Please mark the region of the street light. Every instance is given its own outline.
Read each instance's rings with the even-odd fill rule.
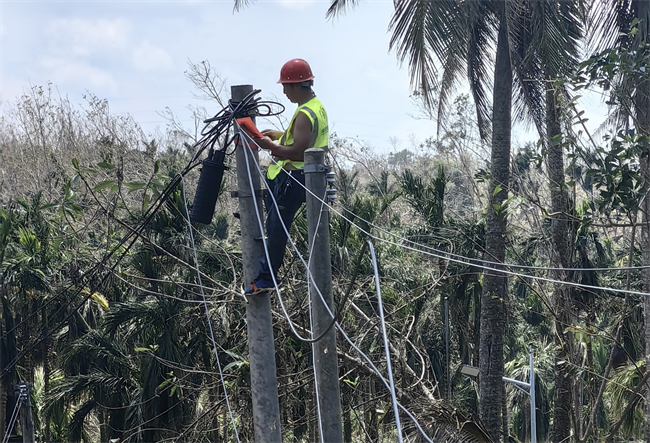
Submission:
[[[535,391],[534,354],[532,348],[530,348],[529,359],[529,383],[505,377],[502,377],[503,381],[511,383],[517,388],[529,396],[530,402],[530,407],[531,443],[537,443],[536,432],[536,414]],[[479,368],[467,365],[462,365],[460,372],[465,375],[473,377],[477,377],[479,374]]]

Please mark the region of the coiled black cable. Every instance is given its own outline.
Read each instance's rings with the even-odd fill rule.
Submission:
[[[235,119],[245,117],[269,117],[276,116],[284,112],[285,108],[281,103],[270,101],[263,101],[258,97],[254,97],[262,90],[256,89],[251,92],[239,102],[235,102],[229,101],[228,106],[225,107],[211,118],[204,120],[205,126],[201,133],[202,137],[195,145],[198,149],[190,163],[195,162],[206,149],[213,151],[224,134],[222,150],[225,150],[239,135],[235,132],[232,137],[229,137],[229,133]],[[207,157],[212,158],[213,154],[211,152]],[[277,107],[276,111],[273,107]]]

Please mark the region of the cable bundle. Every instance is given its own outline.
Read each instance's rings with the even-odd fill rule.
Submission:
[[[284,107],[280,103],[262,101],[254,96],[261,91],[258,89],[251,92],[240,103],[229,102],[229,106],[223,109],[213,117],[204,121],[206,125],[202,132],[202,137],[196,145],[198,149],[191,163],[195,161],[205,149],[210,149],[207,158],[201,162],[203,166],[194,199],[190,219],[194,222],[209,224],[213,216],[217,198],[220,190],[224,171],[228,169],[224,164],[226,154],[225,149],[240,133],[235,133],[231,139],[228,135],[232,124],[236,118],[255,116],[274,116],[284,111]],[[223,147],[215,151],[215,146],[223,139]],[[271,105],[279,106],[282,110],[275,112],[271,109]]]
[[[269,101],[263,101],[259,98],[254,97],[262,90],[256,89],[251,92],[240,102],[233,102],[230,100],[228,106],[224,108],[211,118],[204,120],[205,126],[201,133],[202,137],[195,145],[198,149],[191,161],[192,164],[201,154],[206,149],[214,150],[222,136],[226,134],[221,150],[225,150],[239,135],[238,133],[228,138],[229,131],[232,126],[235,119],[245,117],[269,117],[281,114],[285,109],[283,105],[277,102]],[[280,108],[278,111],[273,111],[272,106]],[[211,153],[207,157],[212,157]]]

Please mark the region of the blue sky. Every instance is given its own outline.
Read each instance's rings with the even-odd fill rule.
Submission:
[[[109,102],[111,111],[117,114],[130,114],[148,132],[165,127],[166,121],[158,114],[168,107],[188,129],[193,127],[188,106],[205,106],[211,115],[219,110],[218,104],[195,99],[194,88],[185,76],[189,60],[196,63],[206,60],[230,85],[249,84],[261,89],[263,98],[275,98],[286,104],[289,117],[294,109],[276,83],[282,63],[298,56],[309,61],[316,77],[315,91],[328,109],[331,128],[341,136],[361,139],[382,153],[393,150],[390,138],[398,138],[400,150],[435,134],[436,125],[430,121],[414,118],[418,112],[409,97],[411,91],[408,71],[389,50],[390,33],[388,27],[393,11],[393,1],[364,1],[341,17],[331,20],[324,18],[330,1],[291,0],[257,1],[234,13],[232,0],[106,1],[0,0],[0,108],[3,112],[31,85],[46,85],[50,82],[74,104],[83,104],[83,95],[89,92]],[[517,129],[512,140],[516,143],[536,138]],[[599,107],[596,99],[585,107],[595,122]]]
[[[315,90],[328,109],[331,127],[341,136],[357,137],[383,151],[390,150],[390,137],[397,137],[407,149],[412,139],[421,140],[436,132],[433,122],[412,118],[417,112],[410,99],[409,75],[406,67],[400,67],[394,53],[389,53],[389,23],[393,10],[392,1],[366,1],[343,16],[329,21],[324,17],[330,3],[321,1],[258,1],[234,13],[232,1],[21,1],[1,0],[0,95],[3,111],[30,85],[45,85],[50,82],[73,103],[82,105],[86,91],[108,100],[113,113],[129,113],[148,131],[165,126],[165,120],[157,114],[168,106],[188,127],[192,126],[187,106],[200,105],[216,114],[219,105],[195,99],[192,86],[185,76],[189,60],[196,63],[207,59],[229,84],[251,84],[260,89],[265,98],[275,97],[287,105],[289,116],[295,107],[285,99],[277,80],[282,63],[297,56],[309,61],[316,77]]]

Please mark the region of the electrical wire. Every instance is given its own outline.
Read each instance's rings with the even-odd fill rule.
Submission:
[[[249,184],[257,221],[261,235],[263,247],[267,263],[271,266],[270,255],[267,240],[264,234],[265,231],[263,226],[262,217],[260,213],[260,206],[257,201],[256,191],[251,174],[251,167],[249,157],[250,156],[258,171],[262,175],[261,170],[253,154],[253,150],[248,141],[249,135],[238,127],[239,131],[245,136],[241,139],[244,152],[244,156]],[[279,302],[284,315],[288,320],[290,328],[299,341],[310,343],[312,344],[312,354],[314,361],[316,357],[314,344],[317,340],[313,338],[313,329],[310,333],[313,339],[304,339],[295,329],[282,299],[279,286],[274,272],[272,270],[270,273]],[[319,431],[321,443],[324,443],[324,434],[322,424],[322,416],[318,391],[318,379],[315,366],[314,364],[314,374],[316,389],[315,388]],[[290,239],[290,235],[286,226],[280,216],[280,222],[284,229],[288,239]],[[268,194],[271,196],[278,214],[280,210],[274,197],[272,192]],[[322,334],[316,339],[320,340],[326,334]],[[310,321],[312,312],[310,305]],[[307,264],[308,273],[310,276],[309,267]]]
[[[328,328],[326,328],[319,336],[312,339],[304,338],[298,333],[290,321],[290,328],[295,337],[300,341],[306,343],[312,343],[321,340],[325,335],[334,325],[338,318],[339,314],[336,315]],[[311,278],[311,272],[309,269],[309,265],[304,259],[298,248],[291,238],[289,231],[284,223],[280,223],[292,248],[296,253],[296,255],[303,265],[307,270],[308,278]],[[272,278],[277,296],[284,314],[287,319],[291,319],[286,308],[275,276],[271,273]],[[244,131],[241,132],[246,136],[242,139],[242,144],[250,150],[249,140],[256,144],[254,140]],[[264,232],[262,225],[262,217],[259,211],[257,203],[254,204],[259,225],[261,232]],[[270,264],[270,259],[266,239],[262,235],[266,259]],[[269,193],[275,209],[279,213],[280,209],[274,195]],[[256,167],[259,175],[263,178],[265,177],[264,173],[257,162]],[[253,190],[252,180],[249,175],[249,184]],[[323,298],[317,286],[314,286],[321,298]],[[323,198],[318,198],[322,203],[326,204]],[[257,198],[253,197],[255,203]],[[295,178],[290,176],[291,179],[295,180]],[[248,168],[248,158],[246,158]],[[255,191],[251,191],[254,196]]]
[[[265,257],[270,266],[271,261],[267,241],[263,233],[265,232],[262,220],[263,218],[260,212],[260,206],[257,202],[256,191],[250,174],[247,174],[253,200],[258,226],[261,234]],[[245,131],[241,131],[245,136],[241,139],[244,150],[244,154],[247,170],[251,171],[249,160],[249,155],[254,159],[252,153],[253,151],[248,140],[250,137]],[[290,316],[283,300],[277,279],[273,272],[270,272],[276,294],[282,310],[286,318],[290,320]],[[325,333],[313,339],[302,337],[295,328],[291,322],[289,322],[290,329],[296,338],[300,341],[306,343],[311,343],[321,340]],[[298,251],[297,247],[293,242],[286,226],[281,221],[281,224],[287,236],[288,240],[296,251]],[[272,193],[269,193],[274,204],[275,210],[280,211],[276,200]],[[308,265],[300,253],[298,253],[298,257],[306,268],[309,269]],[[256,167],[259,174],[263,177],[265,177],[259,165],[254,161]]]
[[[650,297],[650,293],[623,289],[590,285],[576,282],[558,280],[529,274],[521,273],[470,262],[471,258],[465,257],[458,259],[448,256],[449,254],[443,252],[442,254],[430,252],[393,242],[374,235],[370,233],[337,212],[343,218],[365,234],[376,240],[404,249],[434,257],[440,259],[460,264],[472,266],[492,272],[523,278],[528,278],[544,282],[600,291],[608,291],[626,294],[637,295],[645,297]]]
[[[478,260],[456,254],[449,253],[425,246],[398,236],[382,229],[358,216],[350,211],[344,208],[344,210],[373,227],[392,236],[412,244],[437,252],[438,254],[412,248],[374,236],[334,209],[333,210],[344,219],[359,230],[372,238],[403,248],[422,253],[453,262],[469,265],[493,271],[525,278],[526,277],[543,281],[597,290],[619,292],[644,296],[650,296],[650,294],[636,291],[624,290],[562,281],[526,274],[497,269],[472,262],[483,263],[509,267],[540,270],[573,271],[578,271],[582,270],[587,271],[615,271],[641,269],[647,268],[649,266],[633,267],[601,268],[561,268],[539,267],[522,265],[502,264],[485,260]],[[365,356],[352,342],[337,322],[337,328],[344,336],[349,343],[361,354]],[[315,194],[305,187],[306,191],[311,193],[312,196],[320,200],[324,203],[324,199],[319,198]],[[383,378],[381,379],[390,391],[390,383],[388,383]],[[303,185],[292,177],[299,186]],[[371,362],[366,355],[366,360],[371,364]],[[294,244],[292,244],[295,250],[299,254]],[[330,311],[330,315],[334,318],[333,314]],[[405,408],[400,405],[401,410]],[[451,257],[446,257],[442,253]],[[418,424],[418,428],[422,431]],[[456,257],[459,259],[451,258]]]
[[[138,238],[141,232],[155,214],[169,197],[186,174],[199,164],[194,162],[206,148],[212,149],[220,137],[230,126],[236,117],[243,113],[249,113],[262,107],[267,109],[266,115],[257,111],[259,115],[271,116],[278,114],[271,112],[270,104],[275,104],[285,110],[281,104],[273,102],[262,102],[253,99],[254,95],[260,91],[256,90],[251,92],[244,100],[235,106],[230,103],[231,113],[223,110],[211,119],[205,121],[207,125],[202,132],[203,137],[197,144],[198,149],[196,154],[183,171],[173,178],[157,199],[144,214],[145,220],[137,227],[131,230],[108,254],[103,257],[102,261],[94,266],[82,276],[82,280],[97,273],[102,266],[133,236],[132,241],[122,252],[118,259],[96,287],[101,288],[120,262],[125,256]],[[25,355],[50,335],[62,325],[83,306],[92,295],[94,291],[90,290],[88,295],[66,317],[56,328],[49,328],[50,332],[39,337],[32,345],[27,347],[11,362],[3,368],[3,373],[7,372]],[[70,306],[72,301],[59,308],[58,312]],[[207,130],[209,124],[216,121],[220,123]],[[25,319],[11,329],[13,330],[29,319]],[[76,284],[72,284],[59,293],[63,293]],[[75,296],[82,292],[84,288],[79,288]],[[227,137],[224,147],[229,145]],[[229,407],[230,414],[234,424],[234,419]],[[57,297],[52,297],[50,303],[54,301]],[[6,331],[3,337],[10,332]],[[218,355],[216,361],[219,365]]]
[[[367,362],[380,380],[390,392],[390,386],[388,382],[381,374],[381,373],[378,369],[372,362],[368,356],[356,346],[345,332],[341,326],[337,323],[336,325],[337,329],[342,335],[345,339],[355,351],[361,355],[363,359]],[[404,407],[401,403],[397,402],[397,406],[411,419],[426,441],[430,443],[434,443],[426,434],[415,417]]]
[[[331,206],[331,210],[360,231],[366,235],[378,241],[385,243],[404,249],[409,250],[444,260],[460,264],[472,266],[493,272],[508,275],[524,278],[528,278],[555,284],[559,284],[588,289],[613,292],[650,297],[650,293],[614,288],[595,286],[575,282],[558,280],[544,277],[501,269],[481,264],[482,263],[487,263],[503,267],[526,268],[522,265],[511,265],[475,259],[456,254],[450,253],[416,243],[385,230],[362,218],[345,208],[344,210],[365,223],[369,226],[396,238],[423,248],[419,249],[411,247],[378,237],[367,231]],[[540,268],[540,269],[569,271],[577,269],[574,268]],[[300,183],[296,181],[297,184],[304,187],[306,191],[316,198],[321,199]],[[623,268],[602,268],[607,270],[625,269]],[[594,270],[594,268],[586,268],[589,270]]]
[[[440,250],[427,245],[421,244],[400,236],[363,219],[346,208],[342,208],[348,213],[371,226],[379,231],[403,241],[418,246],[436,253],[445,254],[458,259],[467,260],[469,265],[474,265],[474,263],[482,263],[488,265],[502,266],[510,268],[515,268],[546,271],[558,271],[572,272],[584,271],[582,272],[613,271],[641,270],[650,268],[650,265],[622,267],[596,268],[569,268],[549,267],[504,263],[497,262],[481,259],[468,257],[450,252]]]
[[[569,284],[572,282],[566,282],[525,274],[496,269],[489,267],[461,261],[442,256],[437,254],[412,248],[382,239],[373,235],[366,231],[337,211],[333,210],[339,215],[362,232],[367,235],[377,240],[436,257],[454,262],[458,262],[494,271],[522,277],[527,277],[540,280],[549,281],[555,283]],[[370,226],[375,227],[382,231],[407,242],[444,254],[454,256],[466,260],[478,261],[480,263],[486,263],[504,266],[508,266],[531,269],[558,270],[571,270],[575,271],[580,269],[572,268],[547,268],[528,266],[510,265],[506,264],[504,265],[494,262],[473,259],[459,255],[449,253],[425,246],[400,237],[392,233],[383,230],[372,223],[367,221],[346,209],[347,212],[365,222]],[[598,287],[581,284],[572,284],[575,286],[594,289],[609,290],[617,292],[623,292],[641,295],[650,295],[650,294],[641,293],[636,291],[630,291],[620,290],[613,288]],[[306,191],[310,192],[315,197],[325,204],[324,199],[320,198],[305,187]],[[625,270],[629,268],[604,268],[602,270]],[[360,353],[362,352],[345,336],[349,343]],[[389,390],[391,389],[391,384],[382,379]],[[414,419],[400,404],[399,406],[413,419]],[[342,328],[337,323],[337,328],[343,334]],[[291,177],[299,186],[303,185],[292,177]],[[296,246],[292,242],[292,245],[298,254]],[[598,270],[595,268],[588,268],[589,271]],[[638,266],[632,269],[640,269]],[[423,432],[419,426],[416,422],[421,432]],[[334,317],[330,310],[330,315]],[[366,360],[370,363],[370,359]]]
[[[383,338],[386,357],[387,371],[389,379],[390,390],[398,435],[398,439],[399,443],[403,443],[402,436],[402,431],[400,421],[392,369],[388,337],[384,315],[381,293],[381,288],[379,280],[379,273],[373,243],[369,240],[367,240],[373,265],[376,290],[378,302],[378,308]]]
[[[208,326],[215,356],[216,361],[223,390],[226,405],[232,424],[237,442],[240,443],[240,441],[234,416],[231,408],[223,373],[219,359],[217,345],[209,313],[209,309],[202,282],[197,253],[195,245],[192,227],[185,192],[185,186],[184,181],[182,181],[181,188],[184,207],[187,217],[188,228],[191,245],[197,273],[197,281],[199,285],[202,298],[205,310],[206,319]]]
[[[263,101],[259,98],[254,97],[262,90],[256,89],[247,94],[240,102],[234,102],[230,99],[227,107],[225,107],[211,118],[204,120],[205,126],[201,133],[202,137],[200,141],[195,145],[198,149],[192,159],[193,163],[207,149],[213,150],[225,134],[223,142],[224,149],[239,137],[238,133],[234,134],[232,138],[228,137],[229,131],[236,119],[249,116],[268,117],[276,116],[284,112],[285,108],[281,103],[272,101]],[[278,110],[273,110],[273,106],[279,108]]]
[[[98,273],[99,268],[105,265],[107,261],[131,239],[129,245],[124,248],[117,261],[111,266],[109,271],[101,279],[94,289],[102,288],[117,266],[135,243],[139,237],[138,236],[151,219],[155,213],[169,197],[177,183],[178,174],[172,182],[177,182],[172,187],[171,183],[147,211],[148,215],[145,219],[137,228],[133,228],[110,252],[103,257],[102,261],[94,266],[82,276],[82,279],[91,277]],[[8,373],[19,360],[68,322],[68,321],[92,296],[95,290],[89,290],[88,293],[76,307],[60,322],[53,328],[48,328],[48,332],[44,332],[31,345],[27,346],[10,362],[5,367],[0,374],[1,375]],[[72,300],[58,309],[54,314],[55,315],[72,305]],[[77,284],[70,284],[58,294],[60,295]],[[77,297],[84,289],[84,287],[79,287],[73,296]],[[19,324],[24,323],[27,319],[20,321]],[[14,325],[14,329],[19,325]],[[93,273],[88,277],[91,272]]]
[[[650,295],[642,292],[595,286],[544,278],[532,275],[520,273],[494,268],[470,262],[472,261],[510,267],[529,269],[567,271],[573,271],[586,270],[593,271],[597,270],[610,271],[637,269],[642,269],[648,267],[592,268],[587,268],[583,269],[575,268],[549,268],[520,265],[502,264],[485,260],[478,260],[456,254],[452,254],[422,245],[403,238],[382,229],[367,221],[348,210],[344,208],[344,210],[371,226],[392,236],[421,247],[435,251],[434,253],[412,248],[383,239],[371,234],[334,209],[332,210],[363,233],[374,239],[403,248],[453,262],[464,264],[493,271],[525,278],[526,277],[543,281],[597,290],[620,292],[631,294],[646,296]],[[352,342],[337,322],[337,328],[351,345],[372,365],[374,370],[376,370],[369,359]],[[323,201],[311,191],[305,187],[306,191],[319,200]],[[390,384],[385,381],[382,376],[383,383],[390,389]],[[414,419],[400,404],[399,406],[413,419]],[[304,186],[292,177],[291,177],[298,185]],[[421,432],[425,435],[417,422],[415,422]],[[295,245],[291,242],[295,250],[299,254]],[[333,314],[330,311],[330,315],[334,318]],[[377,370],[378,375],[381,376]]]
[[[379,378],[390,392],[390,385],[372,362],[369,357],[358,348],[351,340],[339,324],[335,322],[336,327],[346,340],[369,364]],[[434,443],[426,434],[415,417],[404,407],[397,401],[397,406],[404,411],[407,416],[411,419],[423,436],[429,443]],[[311,278],[311,272],[309,267],[292,240],[284,223],[281,223],[287,235],[289,241],[300,260],[305,267],[309,278]],[[292,331],[296,331],[281,299],[279,288],[276,281],[275,276],[271,273],[275,287],[276,292],[286,318]],[[336,319],[335,315],[333,314],[319,288],[315,284],[314,287],[331,319]],[[259,147],[251,137],[244,137],[242,140],[244,146],[247,146],[247,152],[253,152],[248,144],[248,138]],[[251,194],[255,200],[255,192],[250,175],[248,173],[251,190]],[[258,224],[263,231],[260,215],[255,203]],[[268,248],[264,240],[265,253],[269,261]],[[305,187],[310,194],[323,202],[325,201],[319,198],[312,192]],[[299,335],[294,332],[301,341],[308,342],[312,342],[307,339],[302,339]],[[250,167],[247,156],[245,155],[248,170],[250,171]],[[257,164],[258,173],[263,176],[261,169]],[[273,200],[277,210],[277,202]],[[290,176],[293,179],[302,186],[296,179]]]
[[[468,257],[450,252],[445,251],[426,245],[421,244],[400,236],[392,232],[386,230],[364,219],[346,208],[343,208],[343,210],[377,230],[407,243],[409,243],[438,254],[444,254],[457,259],[467,261],[467,264],[480,267],[480,263],[487,265],[502,266],[510,268],[528,269],[533,270],[575,272],[582,271],[587,272],[640,270],[650,268],[650,265],[620,267],[598,268],[578,268],[548,267],[506,263],[496,262],[488,260]],[[354,226],[358,228],[357,225],[334,209],[332,210]],[[535,279],[535,276],[524,274],[520,274],[523,276],[529,276]],[[272,158],[271,159],[277,166],[277,162]],[[300,186],[304,186],[301,183],[297,182]]]

